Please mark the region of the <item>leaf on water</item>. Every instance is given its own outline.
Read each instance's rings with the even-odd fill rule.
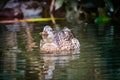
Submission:
[[[98,17],[93,21],[97,24],[104,24],[110,21],[112,19],[109,17]]]
[[[59,9],[62,5],[64,1],[65,0],[55,0],[55,10]]]

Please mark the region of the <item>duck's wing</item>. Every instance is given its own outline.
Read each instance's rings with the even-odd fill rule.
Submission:
[[[66,27],[61,30],[64,32],[64,39],[68,41],[74,38],[73,34],[69,28]]]
[[[54,33],[54,38],[56,42],[56,43],[59,47],[63,44],[61,44],[64,40],[64,32],[61,30],[55,30]]]
[[[79,43],[78,39],[74,38],[71,40],[73,45],[75,49],[79,49],[80,47],[80,41]]]

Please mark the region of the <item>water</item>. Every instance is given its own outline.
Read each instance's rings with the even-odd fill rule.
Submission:
[[[101,26],[89,24],[90,25],[79,25],[71,24],[69,25],[64,23],[60,25],[63,26],[69,26],[73,32],[75,36],[79,39],[81,45],[80,48],[80,52],[76,51],[74,51],[68,54],[67,53],[61,54],[48,54],[42,53],[39,51],[39,47],[35,48],[34,51],[26,51],[26,41],[24,35],[20,35],[23,33],[19,32],[18,32],[16,38],[16,33],[12,33],[14,36],[17,45],[14,44],[14,45],[10,45],[8,49],[4,46],[5,47],[1,46],[0,47],[4,49],[1,49],[0,60],[0,79],[3,80],[120,80],[120,59],[119,55],[120,49],[119,50],[120,44],[120,37],[115,35],[114,32],[114,25],[101,25]],[[43,27],[46,23],[41,24],[43,23],[38,24],[38,23],[33,26],[35,26],[34,33],[33,35],[37,46],[39,46],[39,42],[41,38],[38,33],[42,31]],[[5,43],[4,38],[5,37],[1,35],[1,44]],[[0,33],[5,35],[7,34],[4,33]],[[12,46],[12,48],[10,48],[10,46]]]

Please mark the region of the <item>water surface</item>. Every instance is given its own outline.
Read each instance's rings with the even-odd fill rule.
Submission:
[[[120,59],[119,55],[120,49],[119,50],[120,44],[120,37],[115,35],[114,32],[114,25],[96,25],[90,24],[86,25],[66,24],[62,23],[64,24],[61,24],[62,27],[67,26],[72,30],[74,34],[79,40],[81,45],[80,47],[80,51],[75,51],[68,53],[54,54],[50,53],[46,53],[46,54],[39,51],[39,47],[36,48],[32,51],[27,52],[25,48],[26,42],[24,35],[20,35],[22,34],[21,32],[15,33],[13,33],[15,38],[18,45],[14,45],[14,47],[9,49],[4,46],[5,40],[4,40],[6,36],[5,32],[1,33],[0,38],[1,38],[0,43],[3,46],[0,46],[1,50],[0,59],[0,79],[3,80],[119,80],[120,78]],[[47,23],[36,23],[38,24],[34,24],[34,29],[33,36],[35,40],[37,46],[39,46],[39,42],[41,38],[39,34],[38,34],[43,28]]]

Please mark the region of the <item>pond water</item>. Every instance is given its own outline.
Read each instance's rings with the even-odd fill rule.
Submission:
[[[39,47],[36,48],[32,51],[26,51],[26,44],[25,40],[24,35],[20,35],[23,33],[21,32],[16,33],[17,38],[16,42],[17,42],[18,49],[15,47],[11,49],[4,48],[6,43],[4,39],[6,36],[6,32],[1,32],[0,39],[1,37],[0,41],[1,47],[0,45],[1,50],[0,55],[0,80],[120,80],[120,55],[119,57],[120,48],[119,50],[120,44],[120,37],[115,35],[114,32],[114,25],[103,25],[83,24],[79,25],[67,23],[62,23],[61,25],[62,27],[67,26],[71,29],[76,37],[80,42],[80,51],[74,51],[68,54],[66,53],[57,54],[47,53],[46,54],[39,51]],[[41,38],[39,34],[38,34],[43,28],[46,24],[48,25],[48,23],[40,23],[38,23],[34,25],[34,29],[33,36],[37,46],[39,46],[39,42]]]

